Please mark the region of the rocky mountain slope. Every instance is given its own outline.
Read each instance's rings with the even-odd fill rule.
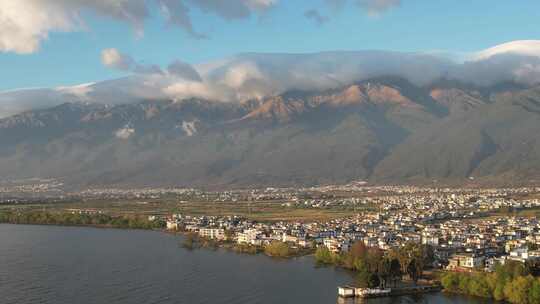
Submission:
[[[294,91],[260,100],[238,103],[229,103],[192,99],[180,101],[153,100],[114,106],[69,103],[46,109],[27,112],[0,120],[0,176],[5,179],[35,177],[56,177],[74,185],[114,185],[118,186],[163,185],[210,187],[236,187],[270,185],[303,185],[346,182],[352,180],[392,183],[419,182],[462,183],[470,180],[512,184],[533,182],[540,178],[540,99],[540,87],[524,88],[508,84],[482,89],[456,83],[443,81],[426,87],[418,87],[398,78],[380,78],[321,92]]]

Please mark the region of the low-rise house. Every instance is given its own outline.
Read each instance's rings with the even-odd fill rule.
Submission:
[[[247,229],[242,232],[237,234],[237,243],[239,244],[243,244],[260,245],[261,242],[258,239],[262,232],[256,229]]]
[[[224,240],[225,238],[225,233],[224,229],[218,228],[201,228],[199,231],[199,235],[206,238],[220,240]]]
[[[456,254],[449,259],[449,263],[446,269],[453,270],[467,269],[471,270],[471,269],[483,267],[485,258],[482,256],[478,256],[474,254]]]

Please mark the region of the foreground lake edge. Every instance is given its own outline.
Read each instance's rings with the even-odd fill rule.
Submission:
[[[23,213],[18,214],[12,213],[10,218],[8,213],[4,212],[0,212],[0,224],[29,225],[66,227],[76,227],[106,229],[135,230],[145,230],[182,236],[183,240],[182,247],[187,250],[202,249],[213,250],[218,249],[222,249],[239,254],[260,255],[265,255],[273,259],[288,259],[306,256],[313,256],[315,260],[315,266],[319,267],[332,266],[336,268],[341,268],[348,271],[353,276],[353,272],[335,263],[322,263],[318,261],[314,251],[304,251],[300,253],[281,255],[279,254],[273,255],[260,248],[250,249],[245,250],[244,246],[237,246],[233,243],[213,240],[196,236],[197,241],[188,246],[186,241],[195,235],[189,232],[177,230],[173,231],[166,229],[164,222],[156,221],[151,221],[146,218],[140,217],[125,217],[127,216],[115,217],[107,216],[102,214],[90,216],[86,214],[74,214],[68,213],[61,215],[67,217],[50,217],[51,214],[44,212],[33,212],[33,216],[42,215],[47,221],[41,220]],[[481,299],[489,299],[490,297],[471,293],[466,290],[444,288],[441,293],[459,295]]]

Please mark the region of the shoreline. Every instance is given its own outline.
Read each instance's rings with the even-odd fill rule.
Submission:
[[[113,216],[108,214],[98,213],[76,213],[66,212],[58,213],[42,211],[35,211],[19,212],[11,210],[0,210],[0,223],[13,224],[42,225],[48,225],[82,227],[121,229],[159,230],[166,228],[166,223],[161,220],[150,220],[146,217],[139,215],[126,216],[126,215]]]
[[[86,228],[109,229],[122,230],[127,231],[131,230],[136,231],[149,231],[163,233],[168,235],[185,237],[188,233],[181,231],[172,231],[165,229],[151,229],[131,228],[113,227],[101,225],[70,225],[66,224],[62,225],[58,224],[18,223],[14,223],[0,222],[0,226],[3,224],[17,226],[45,226],[65,228]],[[229,244],[219,244],[215,250],[222,249],[227,252],[242,255],[264,256],[276,261],[282,260],[286,261],[304,257],[314,257],[313,253],[309,254],[285,257],[276,257],[270,256],[261,252],[255,254],[251,254],[234,250],[231,246],[226,246]],[[455,292],[442,288],[441,290],[431,293],[438,293],[453,297],[460,297],[481,300],[488,300],[490,299],[471,295],[464,293]],[[313,267],[317,268],[321,267],[328,268],[332,268],[338,271],[342,271],[350,274],[350,270],[334,265],[320,265],[314,264]],[[200,246],[191,250],[202,249],[212,251],[212,248],[208,246]],[[338,301],[343,300],[338,296],[337,295]],[[401,295],[393,295],[396,296],[406,296],[406,294]],[[186,250],[190,250],[190,249],[182,247]]]
[[[209,239],[205,239],[204,242],[196,242],[197,246],[190,248],[183,246],[181,247],[187,250],[205,249],[209,250],[216,249],[221,249],[241,255],[261,255],[276,259],[291,259],[309,256],[314,256],[314,251],[307,252],[303,254],[295,254],[287,256],[275,256],[269,255],[264,252],[264,247],[258,246],[246,246],[257,251],[255,252],[243,251],[237,247],[234,246],[239,244],[232,242],[227,242]],[[150,231],[185,237],[191,234],[190,232],[182,231],[178,230],[174,231],[163,228],[147,228],[125,227],[114,225],[84,224],[71,224],[49,223],[21,222],[0,222],[0,224],[15,225],[45,226],[60,227],[88,228],[103,229]],[[200,239],[204,239],[203,238],[196,236]],[[216,246],[212,246],[214,243]]]
[[[184,237],[192,237],[192,243],[188,245],[186,243],[182,244],[184,248],[188,250],[205,249],[216,250],[221,249],[243,255],[263,255],[275,259],[291,259],[308,256],[314,256],[314,249],[306,249],[297,251],[287,255],[272,255],[265,252],[265,246],[259,246],[239,244],[233,241],[227,241],[204,238],[195,233],[178,230],[173,231],[164,229],[165,233],[180,235]]]
[[[55,224],[41,223],[20,223],[4,222],[0,222],[0,224],[11,225],[17,225],[40,226],[63,227],[86,228],[107,229],[122,230],[149,231],[162,232],[166,232],[166,229],[152,228],[135,228],[115,226],[103,225],[87,225],[79,224],[81,225],[67,224],[59,224],[53,223]]]

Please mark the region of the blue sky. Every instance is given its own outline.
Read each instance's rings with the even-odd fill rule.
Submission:
[[[46,29],[49,38],[39,41],[39,48],[25,55],[12,50],[0,51],[0,90],[5,90],[26,87],[44,87],[76,84],[119,77],[127,73],[105,67],[101,62],[101,52],[108,48],[115,48],[144,64],[157,64],[163,67],[177,59],[194,64],[213,60],[244,52],[268,52],[295,53],[316,52],[330,50],[359,50],[372,49],[406,51],[434,51],[467,52],[476,51],[513,40],[540,39],[540,1],[532,0],[508,1],[479,0],[471,1],[439,0],[418,0],[386,1],[396,5],[375,15],[365,7],[360,7],[352,0],[339,10],[334,9],[324,0],[275,0],[272,6],[262,12],[255,11],[247,17],[229,20],[212,11],[204,11],[196,5],[190,5],[189,15],[195,31],[207,35],[209,39],[194,39],[184,28],[167,24],[153,1],[148,1],[149,17],[144,18],[144,35],[137,35],[133,26],[119,18],[107,16],[99,11],[83,6],[76,11],[84,22],[84,29],[78,28],[65,32],[53,26]],[[305,12],[314,8],[329,21],[320,25],[304,16]],[[5,32],[0,29],[0,46]],[[17,39],[12,36],[4,39]]]

